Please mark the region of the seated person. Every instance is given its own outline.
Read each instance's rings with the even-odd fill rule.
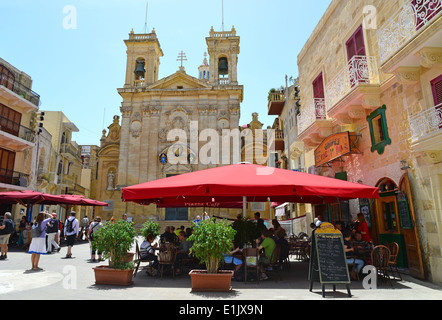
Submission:
[[[146,237],[145,241],[141,244],[140,249],[141,260],[149,260],[153,261],[153,262],[152,266],[153,270],[148,270],[147,273],[154,276],[158,273],[158,258],[155,254],[154,250],[157,246],[157,244],[152,245],[152,241],[153,242],[155,238],[153,234],[148,234]]]
[[[287,240],[285,238],[285,234],[286,234],[285,230],[281,228],[276,233],[274,239],[276,239],[275,242],[275,244],[279,244],[280,246],[280,252],[279,261],[282,262],[288,257],[289,253],[289,244]]]
[[[357,231],[353,233],[353,238],[350,242],[350,245],[354,248],[355,252],[355,255],[361,258],[366,259],[364,258],[369,258],[370,254],[370,244],[362,238],[362,236],[361,232]]]
[[[180,271],[181,265],[181,260],[190,257],[189,253],[192,246],[191,242],[187,240],[185,231],[180,231],[179,236],[178,235],[180,242],[178,249],[175,262],[175,267],[177,274],[179,274],[181,270]]]
[[[175,234],[170,226],[166,226],[165,230],[163,234],[161,234],[160,239],[161,243],[169,242],[172,243],[178,243],[178,238]]]
[[[227,254],[224,254],[223,252],[224,259],[224,263],[229,264],[234,264],[234,272],[238,271],[241,267],[243,262],[242,259],[234,257],[233,255],[236,253],[240,252],[241,250],[238,246],[237,248]]]
[[[350,244],[351,235],[351,231],[347,230],[343,232],[344,240],[344,246],[347,260],[347,264],[355,264],[357,269],[353,270],[357,273],[362,269],[365,263],[364,260],[360,259],[354,257],[354,249]]]
[[[259,251],[260,250],[264,249],[264,253],[265,254],[260,257],[261,265],[261,275],[260,280],[264,280],[268,279],[268,278],[264,271],[263,264],[270,264],[272,255],[274,250],[276,246],[275,242],[272,238],[272,234],[267,231],[269,230],[264,230],[262,233],[261,238],[263,239],[261,243],[258,247]],[[257,243],[258,245],[258,241],[257,239]]]

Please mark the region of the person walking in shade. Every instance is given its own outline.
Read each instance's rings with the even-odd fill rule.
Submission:
[[[64,233],[68,248],[67,251],[66,258],[72,258],[72,247],[73,247],[78,236],[79,230],[79,223],[77,219],[75,218],[76,212],[72,211],[70,216],[66,220],[64,229]]]
[[[60,251],[60,247],[56,241],[55,242],[55,238],[58,232],[60,223],[58,219],[57,218],[55,213],[51,213],[52,218],[51,221],[48,223],[46,231],[47,233],[48,239],[47,237],[48,250],[47,254],[52,254],[52,246],[54,246],[58,253]]]
[[[15,232],[15,225],[12,219],[12,215],[9,211],[4,214],[4,218],[3,223],[0,227],[0,241],[1,255],[0,260],[4,260],[7,259],[8,245],[11,234]]]

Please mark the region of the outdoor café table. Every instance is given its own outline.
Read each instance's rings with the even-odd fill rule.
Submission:
[[[360,259],[364,260],[367,264],[370,263],[371,259],[371,250],[372,252],[371,246],[367,247],[361,247],[355,246],[354,249],[354,254],[353,252],[354,257]]]

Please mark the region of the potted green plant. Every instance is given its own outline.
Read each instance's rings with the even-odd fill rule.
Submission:
[[[147,220],[143,225],[141,229],[141,233],[144,239],[149,234],[153,234],[155,238],[156,237],[159,235],[160,226],[158,222],[154,220]]]
[[[103,257],[109,260],[109,266],[100,266],[93,268],[95,273],[96,284],[128,285],[132,284],[132,278],[134,267],[133,261],[128,261],[128,253],[132,246],[137,233],[133,226],[133,224],[122,220],[114,222],[108,222],[94,234],[94,240],[97,251],[102,252]]]
[[[256,223],[245,218],[242,218],[237,220],[232,224],[232,228],[237,232],[234,238],[234,242],[236,247],[243,247],[244,244],[249,244],[253,245],[256,239],[260,237],[261,233]]]
[[[226,220],[216,221],[212,219],[203,221],[198,225],[194,224],[192,234],[188,240],[193,242],[190,252],[194,256],[199,259],[201,263],[205,263],[207,270],[191,270],[189,274],[191,277],[193,291],[231,291],[231,279],[233,275],[233,271],[229,270],[218,270],[220,263],[224,258],[223,254],[229,252],[232,248],[233,242],[236,232]]]

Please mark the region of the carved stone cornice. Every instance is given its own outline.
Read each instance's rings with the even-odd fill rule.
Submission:
[[[417,53],[415,55],[419,57],[421,66],[427,68],[431,68],[438,64],[442,64],[442,48],[438,47],[425,47]]]
[[[126,118],[130,117],[133,109],[132,106],[128,105],[122,105],[120,108],[120,112],[122,113],[122,117],[125,118]]]
[[[420,67],[399,67],[398,69],[394,71],[394,73],[397,79],[401,84],[406,85],[413,85],[419,82],[420,80],[421,71]]]

